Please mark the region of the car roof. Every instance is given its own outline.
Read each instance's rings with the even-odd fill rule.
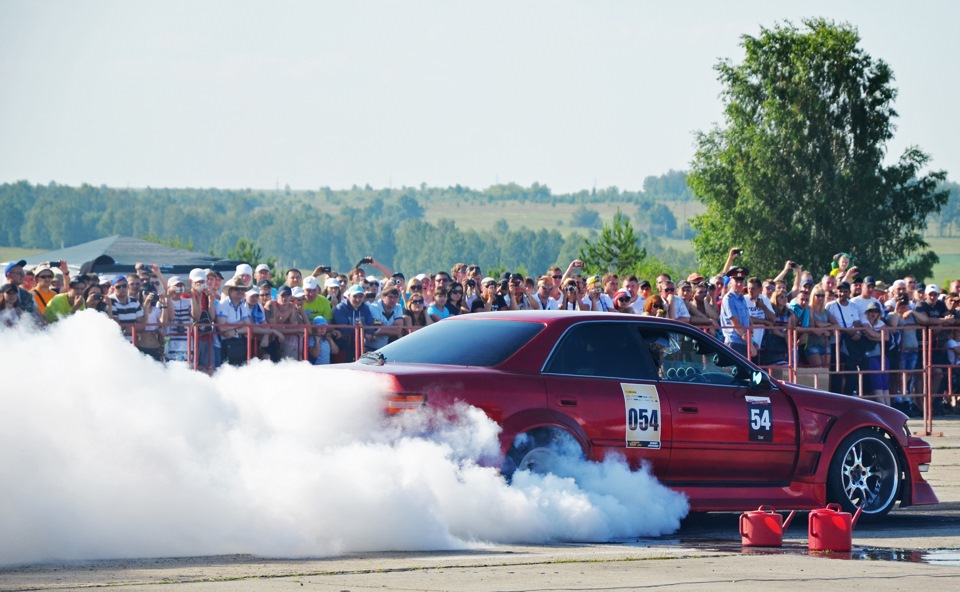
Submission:
[[[689,324],[669,319],[650,316],[612,312],[578,311],[552,310],[547,311],[539,310],[524,310],[514,311],[506,311],[484,312],[453,316],[449,317],[441,322],[464,322],[493,319],[544,323],[550,325],[555,323],[570,324],[584,320],[618,320],[626,322],[631,321],[639,321],[691,327]]]

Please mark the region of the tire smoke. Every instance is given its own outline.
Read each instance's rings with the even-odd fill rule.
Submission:
[[[223,368],[212,377],[175,364],[163,366],[137,352],[120,335],[116,325],[94,311],[81,312],[41,331],[25,325],[0,331],[0,366],[6,379],[0,398],[0,472],[4,481],[0,518],[0,565],[67,560],[241,554],[290,557],[325,556],[361,551],[446,550],[500,543],[593,542],[674,532],[689,508],[683,496],[664,487],[645,471],[633,472],[615,459],[599,464],[567,459],[560,476],[516,472],[509,487],[497,470],[477,461],[496,457],[498,427],[479,410],[465,406],[450,420],[408,418],[401,422],[383,419],[381,383],[366,374],[289,362],[276,365],[256,361],[243,368]]]

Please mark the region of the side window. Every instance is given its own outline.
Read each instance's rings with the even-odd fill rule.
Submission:
[[[670,382],[683,382],[722,385],[732,385],[749,379],[750,372],[724,349],[701,335],[656,328],[648,328],[641,332],[644,341],[658,370],[660,380]]]
[[[641,338],[636,323],[622,323],[584,322],[574,326],[565,335],[544,368],[544,373],[555,374],[640,380],[658,380],[657,373]]]

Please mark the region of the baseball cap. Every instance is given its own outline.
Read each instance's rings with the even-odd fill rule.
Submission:
[[[327,325],[328,323],[326,319],[322,316],[317,316],[313,319],[312,324],[317,325]]]
[[[311,290],[315,290],[319,289],[319,284],[317,279],[313,276],[307,276],[303,281],[303,287],[306,291],[307,289]]]
[[[306,294],[304,289],[298,286],[291,289],[291,296],[294,298],[305,298]]]
[[[5,274],[9,273],[13,268],[18,267],[22,267],[26,265],[26,260],[19,260],[17,261],[13,261],[8,263],[5,267]]]
[[[933,283],[930,284],[925,287],[925,293],[934,293],[939,294],[939,289],[937,285]]]
[[[356,294],[365,294],[365,293],[361,285],[357,284],[353,284],[350,288],[346,290],[346,294],[349,296]]]
[[[326,288],[337,288],[341,287],[340,283],[338,279],[333,277],[325,279],[324,286]]]
[[[179,284],[183,284],[184,283],[182,279],[178,276],[173,276],[169,278],[168,277],[167,284],[168,288],[173,287]]]
[[[200,268],[193,268],[189,273],[189,279],[191,282],[202,281],[206,281],[206,274],[204,270]]]
[[[264,264],[259,264],[254,271],[258,273],[262,271],[270,271],[270,267],[268,265]]]
[[[253,269],[249,264],[243,263],[236,266],[235,275],[253,275]]]

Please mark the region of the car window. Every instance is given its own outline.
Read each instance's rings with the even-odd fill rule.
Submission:
[[[582,322],[571,327],[562,338],[544,368],[544,373],[569,375],[640,380],[657,380],[657,372],[640,336],[638,323],[626,323]]]
[[[750,369],[737,360],[727,349],[696,332],[689,333],[654,327],[642,329],[641,333],[645,343],[657,368],[660,380],[670,382],[684,382],[723,385],[743,385],[751,376]]]
[[[543,323],[499,320],[478,320],[474,321],[443,321],[425,327],[379,349],[385,363],[397,362],[465,366],[496,366],[510,357],[545,327]],[[376,363],[376,359],[361,359],[360,363]]]

